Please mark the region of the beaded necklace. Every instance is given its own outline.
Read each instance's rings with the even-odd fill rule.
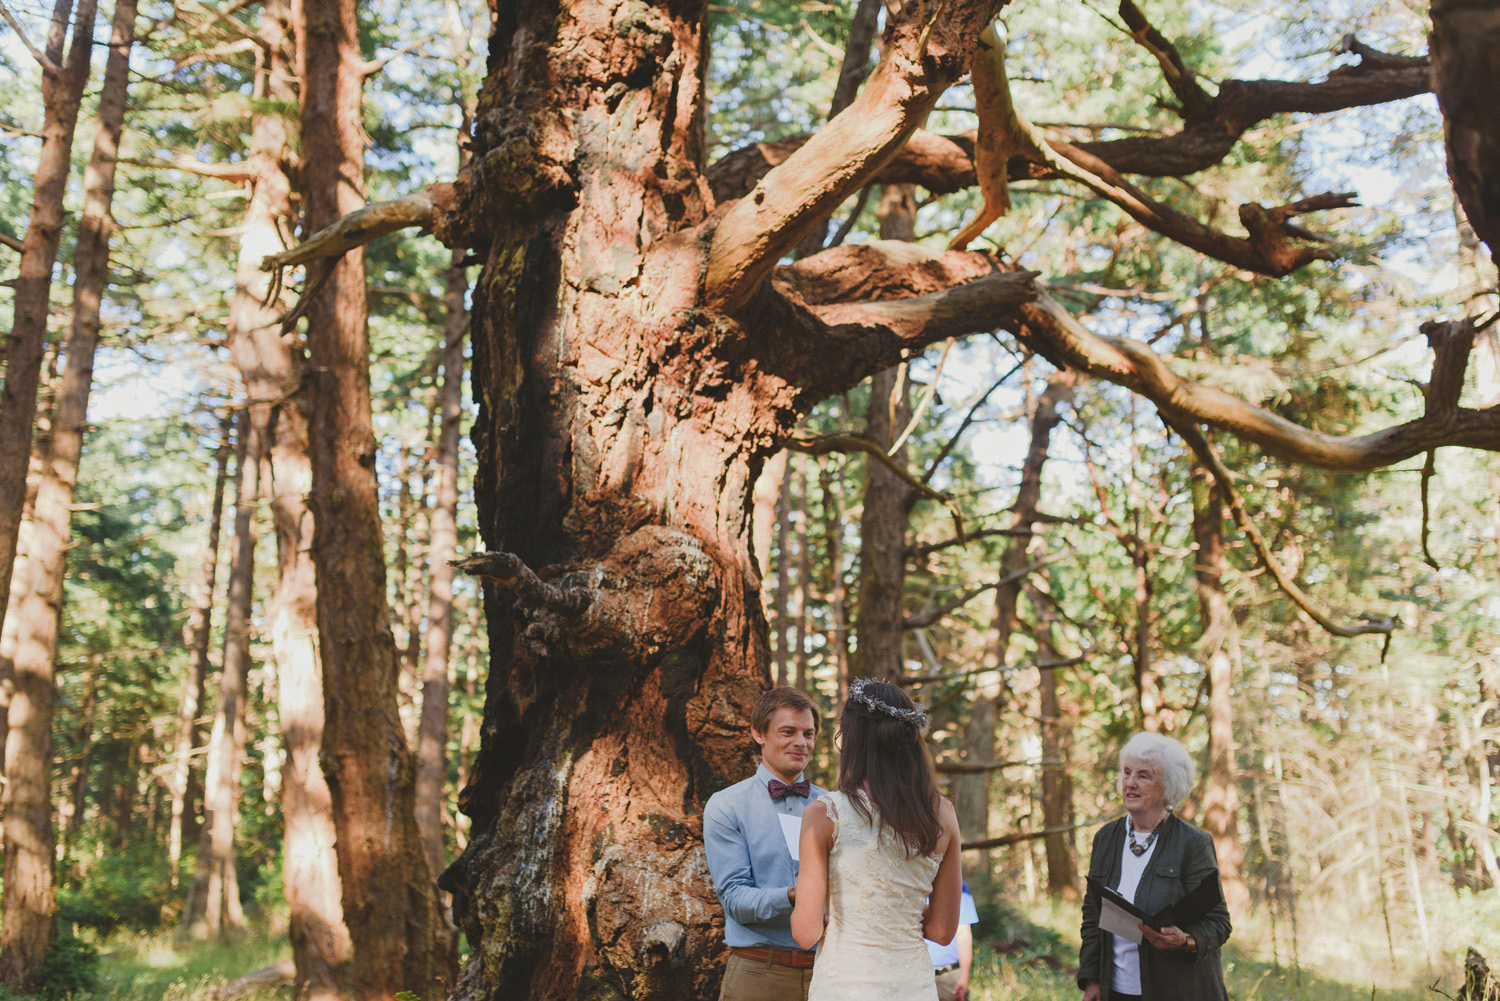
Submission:
[[[1160,831],[1165,818],[1155,826],[1153,830],[1145,836],[1144,841],[1140,843],[1136,841],[1134,828],[1132,819],[1127,815],[1128,846],[1131,852],[1138,857],[1142,855],[1151,848]]]

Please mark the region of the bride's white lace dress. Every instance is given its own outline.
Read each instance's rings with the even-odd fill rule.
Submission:
[[[940,863],[939,856],[908,857],[904,845],[889,827],[881,827],[873,805],[868,820],[841,792],[833,792],[822,798],[835,827],[829,858],[828,893],[829,920],[813,972],[808,1001],[936,1001],[938,996],[932,966],[922,933],[922,913]]]

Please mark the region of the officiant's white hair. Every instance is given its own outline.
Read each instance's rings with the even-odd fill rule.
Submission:
[[[1195,776],[1195,767],[1191,757],[1181,743],[1170,737],[1149,731],[1137,733],[1121,748],[1119,760],[1122,777],[1125,764],[1153,763],[1160,769],[1167,808],[1175,809],[1192,792]]]

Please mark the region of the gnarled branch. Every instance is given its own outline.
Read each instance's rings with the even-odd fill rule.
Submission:
[[[1387,466],[1439,446],[1453,445],[1500,452],[1500,407],[1475,410],[1455,406],[1434,409],[1415,420],[1368,434],[1339,436],[1308,429],[1224,391],[1178,377],[1159,354],[1135,340],[1094,335],[1054,299],[1043,292],[1035,303],[1018,307],[1019,322],[1006,317],[1011,330],[1051,361],[1120,385],[1152,400],[1168,419],[1180,423],[1201,423],[1225,430],[1264,449],[1268,453],[1291,462],[1333,470],[1364,471]]]
[[[1074,555],[1072,548],[1058,551],[991,582],[969,590],[957,597],[943,604],[918,614],[905,617],[903,624],[904,629],[921,628],[932,624],[949,613],[959,608],[979,595],[1021,580],[1037,570],[1059,560]]]
[[[1230,475],[1211,444],[1196,425],[1168,420],[1168,424],[1179,433],[1201,462],[1210,469],[1218,483],[1236,524],[1251,542],[1262,564],[1281,590],[1300,608],[1329,633],[1346,638],[1369,634],[1391,635],[1399,621],[1393,616],[1363,616],[1366,622],[1356,625],[1342,626],[1316,607],[1308,597],[1283,569],[1245,507]]]
[[[1169,86],[1180,102],[1182,115],[1185,120],[1192,121],[1206,117],[1213,101],[1198,82],[1195,74],[1187,65],[1174,45],[1152,25],[1132,0],[1120,0],[1119,12],[1132,37],[1156,59]]]
[[[548,611],[571,617],[582,615],[589,608],[594,596],[590,589],[581,587],[562,587],[542,580],[520,557],[508,552],[485,552],[468,557],[449,561],[454,568],[468,575],[482,578],[505,588],[516,596],[518,609],[525,611]]]
[[[1166,136],[1137,136],[1113,140],[1080,142],[1073,145],[1101,159],[1120,173],[1154,177],[1183,176],[1204,170],[1222,161],[1250,128],[1279,114],[1331,112],[1403,99],[1431,91],[1427,57],[1385,57],[1389,60],[1410,60],[1399,65],[1367,59],[1362,65],[1338,69],[1323,81],[1224,80],[1206,112],[1180,132]],[[915,183],[935,194],[946,194],[972,187],[976,182],[974,163],[975,132],[945,135],[920,130],[912,134],[904,148],[871,179],[881,183]],[[807,143],[811,135],[800,135],[769,143],[759,143],[730,152],[710,166],[707,177],[719,203],[747,196],[761,178]],[[1011,181],[1035,176],[1023,161],[1011,161]]]
[[[918,481],[906,470],[892,459],[877,442],[858,434],[834,434],[814,437],[793,436],[785,442],[785,447],[790,450],[812,455],[820,455],[835,452],[861,452],[870,456],[894,474],[915,493],[941,503],[951,512],[955,525],[955,532],[960,538],[964,535],[962,514],[953,498]]]
[[[418,192],[390,201],[372,204],[342,217],[296,246],[265,258],[260,268],[266,271],[276,271],[330,257],[338,257],[381,236],[407,228],[434,228],[440,215],[452,205],[453,184],[438,183]]]
[[[781,258],[838,205],[872,180],[918,128],[939,97],[966,70],[975,39],[995,8],[995,0],[956,0],[938,5],[907,4],[888,26],[884,56],[853,103],[779,165],[763,174],[751,193],[729,208],[713,227],[704,285],[705,300],[713,307],[732,312],[746,305]]]

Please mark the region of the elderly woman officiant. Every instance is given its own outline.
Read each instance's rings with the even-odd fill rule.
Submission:
[[[1120,751],[1119,789],[1127,815],[1101,827],[1094,838],[1089,873],[1092,881],[1083,901],[1082,940],[1077,981],[1085,1001],[1227,1001],[1219,950],[1231,933],[1230,917],[1220,891],[1217,904],[1198,920],[1156,930],[1142,923],[1140,944],[1099,928],[1100,895],[1093,881],[1114,890],[1149,915],[1181,900],[1209,879],[1218,887],[1219,869],[1211,836],[1172,813],[1193,788],[1194,765],[1179,741],[1147,731],[1133,736]]]

